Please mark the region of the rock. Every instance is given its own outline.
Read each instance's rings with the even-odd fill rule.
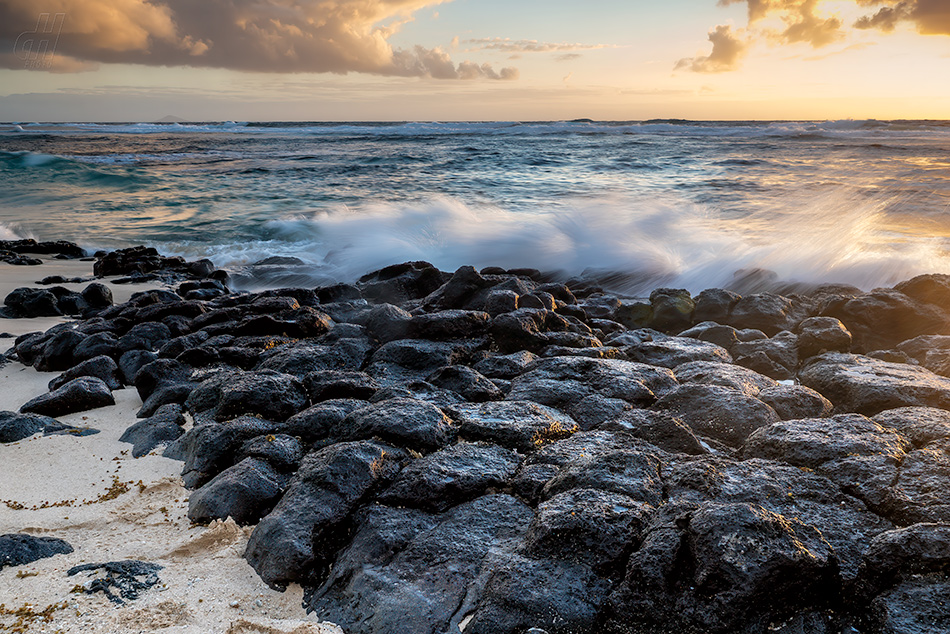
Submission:
[[[304,460],[285,493],[273,510],[261,520],[251,535],[244,557],[269,586],[280,588],[291,582],[311,582],[324,575],[323,571],[345,534],[340,531],[369,491],[390,481],[398,472],[406,454],[401,450],[373,441],[360,441],[332,445],[309,454]]]
[[[97,282],[88,285],[82,290],[81,295],[90,308],[97,309],[107,308],[113,304],[113,295],[110,288],[103,284]]]
[[[935,306],[917,301],[896,290],[878,289],[872,292],[849,299],[843,303],[830,305],[822,312],[826,315],[840,319],[853,336],[853,351],[860,352],[893,348],[899,343],[923,334],[947,334],[947,315]]]
[[[224,384],[218,386],[217,394],[210,409],[216,420],[222,421],[245,414],[252,415],[279,422],[284,420],[306,408],[310,402],[306,390],[299,380],[292,376],[268,370],[233,374]]]
[[[702,291],[694,300],[695,306],[693,316],[694,322],[710,322],[725,323],[735,304],[742,298],[739,294],[723,289],[714,288]]]
[[[583,454],[575,458],[562,467],[555,477],[548,481],[541,493],[542,499],[548,499],[566,491],[583,488],[607,491],[623,494],[635,500],[654,506],[660,505],[663,498],[663,489],[660,474],[661,461],[654,455],[631,448],[621,448],[590,454]]]
[[[647,536],[641,549],[631,557],[624,586],[612,597],[607,632],[619,632],[630,626],[652,632],[671,627],[681,631],[735,632],[742,631],[763,631],[760,623],[778,622],[804,609],[822,607],[835,592],[838,571],[834,551],[820,531],[796,518],[788,517],[750,503],[704,504],[679,520],[686,525],[683,534],[671,540],[669,528],[656,529]],[[667,566],[671,555],[687,563],[664,570],[661,566]]]
[[[133,600],[138,599],[141,593],[155,585],[159,582],[158,573],[163,567],[157,564],[135,560],[125,560],[98,564],[92,563],[75,566],[67,571],[67,576],[72,576],[80,572],[89,572],[102,571],[104,576],[90,581],[82,585],[83,593],[90,594],[98,592],[103,592],[111,602],[117,605],[122,605],[124,600]],[[113,593],[113,589],[119,590],[119,597]]]
[[[850,352],[852,338],[851,334],[839,320],[832,317],[812,317],[802,321],[796,328],[798,335],[798,356],[802,359],[806,359],[824,352]]]
[[[233,465],[236,457],[244,443],[261,435],[272,434],[278,432],[278,424],[250,416],[243,416],[221,423],[217,422],[198,424],[191,428],[175,443],[166,450],[167,455],[171,449],[173,455],[179,456],[184,462],[182,469],[182,478],[186,488],[196,488],[201,486],[225,469]]]
[[[502,392],[487,378],[471,368],[461,365],[442,367],[428,377],[427,381],[438,387],[455,392],[470,402],[481,402],[493,400],[500,400],[503,396]]]
[[[773,409],[761,401],[732,389],[715,385],[693,384],[685,384],[658,400],[654,408],[670,412],[692,429],[694,433],[712,438],[732,447],[739,447],[750,434],[757,429],[778,421],[779,417]]]
[[[741,341],[733,346],[732,351],[736,363],[778,380],[786,380],[794,377],[798,362],[798,337],[791,332],[783,331],[768,339],[760,339],[749,341]]]
[[[99,378],[112,390],[121,389],[122,384],[118,377],[118,366],[112,358],[103,355],[85,361],[71,368],[58,377],[50,381],[48,388],[53,391],[73,379],[85,376]]]
[[[338,429],[332,431],[331,435],[342,440],[359,440],[377,437],[387,442],[422,452],[430,452],[446,445],[455,437],[456,430],[451,420],[437,407],[428,402],[405,398],[394,398],[353,411],[343,420]]]
[[[893,288],[917,301],[942,307],[950,305],[950,276],[942,274],[928,274],[918,276],[898,284]]]
[[[885,427],[893,429],[909,440],[915,447],[923,447],[935,441],[950,438],[950,411],[940,409],[924,407],[903,407],[884,411],[872,417],[873,421]]]
[[[468,634],[546,634],[550,631],[579,634],[593,634],[597,631],[598,616],[609,592],[609,583],[597,576],[585,565],[559,560],[544,559],[538,560],[515,555],[507,557],[490,571],[485,586],[484,593],[464,630]]]
[[[58,305],[58,298],[51,290],[23,287],[16,289],[7,295],[4,302],[8,312],[14,317],[29,317],[58,316],[63,314]]]
[[[71,329],[58,332],[48,339],[42,347],[36,351],[32,361],[33,366],[39,371],[65,371],[74,365],[74,351],[87,336]]]
[[[436,290],[443,284],[444,280],[441,272],[430,264],[426,262],[408,262],[401,264],[393,265],[363,276],[357,281],[357,286],[363,297],[375,303],[389,302],[400,303],[408,300],[424,298]]]
[[[490,322],[490,316],[487,312],[464,310],[445,310],[437,312],[419,315],[412,318],[409,324],[409,331],[413,337],[431,340],[446,340],[477,337],[486,333]]]
[[[675,368],[674,374],[679,383],[684,384],[694,383],[721,386],[737,390],[748,396],[759,396],[762,391],[777,387],[776,381],[755,371],[730,363],[706,361],[696,361],[680,365]]]
[[[28,564],[38,560],[54,556],[58,554],[68,554],[75,551],[68,543],[61,539],[49,537],[41,537],[24,534],[6,534],[0,536],[0,570],[8,566],[18,566]]]
[[[602,344],[592,335],[589,327],[581,326],[550,310],[522,308],[512,312],[500,314],[491,320],[490,333],[501,352],[510,353],[524,350],[537,351],[550,345],[558,345],[575,348],[598,347]]]
[[[403,383],[423,379],[441,367],[463,363],[471,353],[473,344],[469,342],[435,342],[413,339],[404,339],[383,344],[373,355],[366,371],[382,384]]]
[[[643,529],[647,526],[653,506],[621,494],[595,489],[576,488],[554,496],[539,506],[537,514],[527,532],[521,552],[532,559],[559,559],[587,565],[605,577],[622,570],[627,557],[639,544]]]
[[[200,331],[189,334],[175,337],[166,342],[158,351],[159,356],[165,358],[175,358],[187,351],[199,347],[209,339],[210,335],[205,331]]]
[[[120,351],[125,352],[136,349],[149,350],[157,350],[163,346],[171,337],[171,331],[165,324],[158,322],[144,322],[134,326],[124,335],[118,339],[118,346]]]
[[[380,494],[378,501],[385,504],[423,509],[429,511],[440,512],[481,495],[491,488],[504,488],[514,475],[520,463],[520,457],[512,451],[493,445],[460,443],[413,461],[399,474],[391,486]]]
[[[701,441],[695,436],[690,428],[679,419],[667,412],[641,409],[632,409],[601,424],[598,429],[609,431],[619,431],[628,433],[669,452],[697,455],[708,453],[708,449],[704,447]]]
[[[768,336],[773,336],[783,330],[787,330],[794,326],[793,302],[788,298],[772,293],[758,293],[741,297],[733,307],[730,313],[728,324],[740,329],[754,329],[764,331]]]
[[[948,571],[950,567],[950,527],[946,524],[918,524],[907,528],[885,532],[875,537],[866,551],[862,565],[859,589],[861,614],[871,631],[894,632],[930,632],[945,631],[950,625],[950,613],[945,598],[950,586]]]
[[[629,346],[624,349],[625,355],[629,360],[672,369],[686,363],[701,361],[728,363],[732,363],[732,357],[726,349],[712,343],[688,338],[672,337],[661,341],[645,342]]]
[[[369,634],[381,632],[412,632],[416,634],[438,634],[449,631],[460,631],[459,626],[493,569],[524,533],[533,515],[531,509],[513,497],[505,495],[489,495],[461,505],[441,515],[427,517],[411,510],[371,507],[358,529],[351,544],[338,558],[325,585],[309,599],[308,606],[319,618],[335,622],[354,634]]]
[[[385,303],[374,306],[370,311],[365,325],[370,334],[383,343],[400,339],[407,338],[413,317],[410,313],[394,305]]]
[[[248,457],[220,473],[189,496],[188,516],[193,522],[206,523],[216,519],[224,520],[230,517],[240,525],[254,524],[276,504],[283,490],[280,477],[268,463],[259,459]]]
[[[297,469],[303,457],[305,452],[300,440],[296,437],[281,433],[262,435],[251,439],[244,443],[236,455],[237,462],[249,457],[265,461],[280,473],[292,472]]]
[[[475,364],[473,368],[485,376],[494,379],[512,379],[527,370],[529,366],[538,359],[537,355],[527,351],[522,351],[504,355],[489,356]]]
[[[650,405],[660,396],[673,390],[677,384],[673,374],[670,370],[628,361],[605,359],[592,359],[577,357],[554,357],[539,361],[531,370],[514,379],[507,400],[525,400],[555,407],[561,407],[595,393],[610,398],[618,398],[636,405]]]
[[[760,459],[750,459],[739,462],[720,457],[706,456],[672,464],[663,472],[666,496],[687,508],[709,502],[720,504],[742,503],[759,505],[774,513],[803,522],[818,529],[834,550],[844,587],[849,587],[855,581],[866,545],[876,535],[893,528],[893,524],[868,510],[862,502],[842,492],[833,481],[800,468]],[[669,522],[675,526],[676,507],[668,509]],[[666,583],[665,576],[653,579],[650,583]],[[642,551],[651,537],[647,536]],[[675,565],[675,559],[666,562]]]
[[[887,409],[892,409],[905,406],[920,406],[950,408],[950,379],[939,376],[923,368],[882,361],[859,355],[839,353],[825,353],[808,361],[799,373],[801,383],[819,392],[835,405],[835,411],[859,413],[870,416]]]
[[[80,362],[101,356],[107,356],[111,358],[119,358],[121,354],[118,347],[118,339],[110,332],[98,332],[87,337],[79,343],[73,351],[73,361]]]
[[[515,291],[509,290],[494,290],[487,295],[484,306],[484,311],[493,317],[497,316],[504,313],[512,312],[523,306],[519,306],[519,295]]]
[[[833,404],[817,392],[802,385],[778,385],[761,390],[757,396],[760,400],[773,408],[782,420],[788,420],[826,417],[832,414]]]
[[[687,338],[692,338],[711,343],[719,346],[729,351],[740,340],[737,329],[730,326],[722,325],[713,321],[705,321],[695,325],[690,328],[679,333],[678,337]]]
[[[592,394],[571,405],[567,406],[567,413],[577,422],[580,429],[585,431],[595,428],[603,423],[620,415],[625,411],[632,409],[633,405],[621,399],[605,397],[599,394]]]
[[[652,309],[651,327],[664,332],[679,332],[689,327],[693,322],[693,315],[695,303],[686,289],[677,289],[661,288],[653,291],[650,295],[650,301]]]
[[[310,372],[304,379],[303,382],[312,403],[316,403],[327,400],[336,399],[357,399],[368,400],[377,392],[380,386],[373,378],[362,372],[330,370]]]
[[[898,525],[906,525],[923,522],[950,522],[950,504],[945,496],[946,487],[950,486],[950,442],[943,440],[932,443],[921,449],[909,452],[900,466],[899,475],[893,483],[893,499],[888,500],[889,504],[886,510],[888,517]]]
[[[575,421],[561,412],[532,402],[518,401],[500,401],[478,404],[457,404],[446,409],[458,425],[458,432],[461,437],[475,441],[486,441],[523,452],[533,451],[549,443],[572,434],[579,429]]]
[[[354,399],[331,399],[319,403],[291,417],[277,427],[283,433],[300,437],[307,442],[311,442],[325,438],[335,430],[340,428],[344,419],[352,412],[367,406],[366,401]]]
[[[59,429],[63,425],[51,417],[34,414],[26,414],[7,411],[0,411],[0,443],[9,443],[18,441],[40,432],[44,432],[48,429]]]
[[[192,368],[176,360],[168,359],[157,359],[142,366],[134,373],[133,382],[141,399],[145,401],[157,390],[165,386],[191,383]],[[133,370],[132,366],[147,360],[151,355],[145,355],[127,358],[124,354],[119,363],[126,363],[126,370],[122,370],[124,375],[127,370]]]
[[[141,407],[136,413],[137,418],[145,418],[154,415],[160,408],[171,404],[180,405],[186,402],[191,393],[197,385],[192,382],[186,382],[186,383],[163,385],[150,394]]]
[[[126,385],[133,385],[135,377],[142,368],[154,361],[158,359],[157,354],[151,351],[139,350],[134,350],[122,354],[118,360],[119,379]],[[150,388],[154,391],[154,385]],[[93,339],[94,335],[88,339]]]
[[[20,412],[41,414],[55,417],[71,413],[89,410],[115,404],[115,400],[109,387],[100,379],[92,377],[81,377],[70,381],[54,391],[37,397],[29,401],[20,408]]]
[[[281,347],[265,353],[263,359],[256,369],[261,370],[269,370],[292,375],[302,379],[311,372],[327,370],[348,370],[359,371],[369,350],[368,342],[364,339],[342,339],[329,346],[314,344],[308,341],[304,341]]]
[[[133,444],[132,457],[137,458],[147,454],[160,445],[169,443],[179,438],[185,431],[181,428],[185,423],[180,404],[167,404],[159,408],[152,416],[129,427],[118,440]]]

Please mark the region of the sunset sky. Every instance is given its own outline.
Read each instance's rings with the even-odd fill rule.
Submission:
[[[950,0],[410,0],[0,0],[0,121],[152,121],[169,114],[191,120],[546,120],[584,117],[617,120],[656,118],[734,119],[950,118]]]

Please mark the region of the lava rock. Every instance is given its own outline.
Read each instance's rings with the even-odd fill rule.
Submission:
[[[864,356],[840,353],[826,353],[810,359],[799,373],[801,383],[819,392],[835,405],[835,411],[860,413],[870,416],[887,409],[909,406],[921,406],[950,408],[950,379],[939,376],[923,368],[881,361]]]
[[[51,416],[58,416],[116,404],[110,388],[100,379],[93,377],[80,377],[70,381],[54,391],[37,397],[29,401],[19,409],[24,413],[33,413]]]
[[[184,434],[183,426],[185,422],[180,404],[168,404],[162,406],[150,417],[136,423],[128,428],[118,440],[133,444],[132,457],[137,458],[147,454],[160,445],[169,443],[177,439]]]
[[[378,501],[386,504],[419,508],[430,511],[441,512],[483,494],[490,488],[503,488],[514,475],[520,463],[520,458],[515,452],[497,446],[465,443],[460,443],[413,461],[401,471],[391,486],[380,494]]]
[[[63,425],[51,417],[34,414],[0,411],[0,443],[9,443],[18,441],[40,432],[44,432],[49,429],[60,429]]]
[[[244,557],[270,587],[280,588],[291,582],[311,582],[340,544],[341,529],[367,494],[391,480],[399,471],[406,455],[403,451],[371,440],[335,444],[309,454],[304,460],[285,493],[273,510],[261,520],[251,535]],[[320,544],[320,549],[315,551],[314,544]]]
[[[697,455],[708,453],[707,449],[686,424],[668,412],[639,409],[631,409],[597,427],[602,430],[626,432],[669,452]]]
[[[343,421],[350,413],[367,406],[366,401],[354,399],[333,399],[324,401],[296,414],[278,425],[279,432],[300,437],[307,443],[326,438],[335,430],[341,428]]]
[[[73,552],[73,547],[63,540],[57,538],[36,536],[24,534],[6,534],[0,536],[0,570],[8,566],[18,566],[28,564],[38,560],[54,556],[58,554],[68,554]]]
[[[312,403],[335,399],[357,399],[368,400],[379,390],[380,386],[371,376],[361,372],[351,371],[325,370],[308,373],[303,382]]]
[[[757,429],[778,421],[779,417],[773,409],[761,401],[732,389],[716,385],[686,384],[657,401],[655,408],[669,412],[684,422],[697,434],[709,437],[733,447],[739,447],[751,433]]]
[[[224,520],[231,516],[237,524],[244,525],[253,524],[274,507],[283,491],[280,477],[268,463],[259,459],[248,457],[220,473],[189,496],[188,516],[193,522],[206,523],[216,519]]]
[[[493,400],[500,400],[503,396],[502,392],[486,377],[471,368],[461,365],[454,365],[441,368],[428,377],[427,381],[438,387],[455,392],[470,402],[483,402]]]
[[[682,384],[694,383],[698,384],[715,385],[734,389],[748,396],[759,396],[762,391],[774,388],[778,386],[775,380],[744,367],[730,363],[703,361],[696,361],[677,366],[674,371],[675,378]]]
[[[732,363],[732,357],[726,349],[712,343],[688,338],[672,337],[659,341],[645,342],[629,346],[624,349],[624,353],[629,360],[672,369],[686,363],[701,361],[711,362]]]
[[[424,401],[405,398],[393,398],[357,410],[348,415],[331,435],[342,440],[358,440],[376,437],[391,443],[421,452],[430,452],[446,445],[453,439],[457,431],[452,421],[436,406]]]
[[[571,435],[579,430],[577,423],[568,416],[556,410],[533,402],[521,401],[501,401],[478,404],[460,404],[449,407],[447,411],[458,424],[459,436],[474,441],[486,441],[523,452],[531,452],[549,443]]]
[[[851,333],[847,329],[839,320],[832,317],[812,317],[802,321],[795,330],[799,334],[798,343],[798,350],[800,359],[805,359],[826,352],[850,352],[852,339]]]
[[[802,385],[778,385],[761,390],[757,395],[760,400],[773,408],[782,420],[788,420],[826,417],[832,414],[833,404],[816,391]]]
[[[49,383],[49,390],[54,391],[73,379],[85,376],[99,378],[108,386],[110,390],[122,389],[122,384],[118,377],[118,366],[112,358],[103,355],[85,361],[74,366]]]

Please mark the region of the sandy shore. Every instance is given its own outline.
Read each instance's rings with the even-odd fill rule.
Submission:
[[[135,412],[142,404],[134,388],[115,391],[116,405],[60,418],[63,422],[100,429],[99,435],[34,437],[0,446],[0,534],[25,533],[62,538],[72,545],[75,552],[0,570],[0,602],[9,611],[28,605],[37,613],[49,609],[50,619],[22,617],[30,632],[123,633],[137,632],[262,634],[342,632],[339,628],[310,619],[301,608],[302,588],[293,586],[282,594],[268,589],[241,556],[250,531],[230,521],[195,527],[186,517],[188,492],[178,478],[182,463],[161,457],[159,450],[136,460],[130,456],[131,446],[118,440],[127,427],[136,421]],[[66,571],[77,564],[113,561],[125,559],[144,560],[162,565],[159,584],[119,608],[101,594],[89,595],[71,591],[87,579],[81,575],[66,577]],[[12,361],[0,369],[0,410],[16,410],[29,399],[47,391],[47,384],[57,373],[43,373]],[[0,299],[18,286],[27,286],[48,275],[91,276],[91,262],[52,261],[41,266],[19,267],[0,264]],[[63,317],[23,320],[0,320],[0,332],[19,334],[49,328]],[[149,286],[111,285],[117,303],[125,300],[133,293]],[[0,616],[0,630],[17,622],[17,616]],[[13,342],[0,340],[5,350]],[[77,290],[84,285],[63,285]]]

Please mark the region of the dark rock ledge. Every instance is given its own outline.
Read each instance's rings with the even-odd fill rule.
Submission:
[[[657,290],[647,300],[616,297],[580,279],[564,284],[533,270],[463,269],[447,274],[421,261],[392,266],[345,285],[231,293],[213,271],[141,249],[99,256],[97,274],[178,275],[176,290],[143,291],[124,304],[99,306],[79,321],[18,338],[11,355],[37,369],[65,371],[48,396],[23,408],[52,414],[105,404],[110,390],[131,385],[144,405],[125,436],[139,456],[165,445],[165,455],[182,460],[192,519],[202,522],[229,516],[255,527],[244,555],[261,577],[275,589],[297,582],[307,587],[305,608],[353,633],[569,634],[950,632],[950,368],[950,278],[933,274],[867,293],[843,285],[819,287],[797,294]],[[24,418],[21,433],[47,424]]]

